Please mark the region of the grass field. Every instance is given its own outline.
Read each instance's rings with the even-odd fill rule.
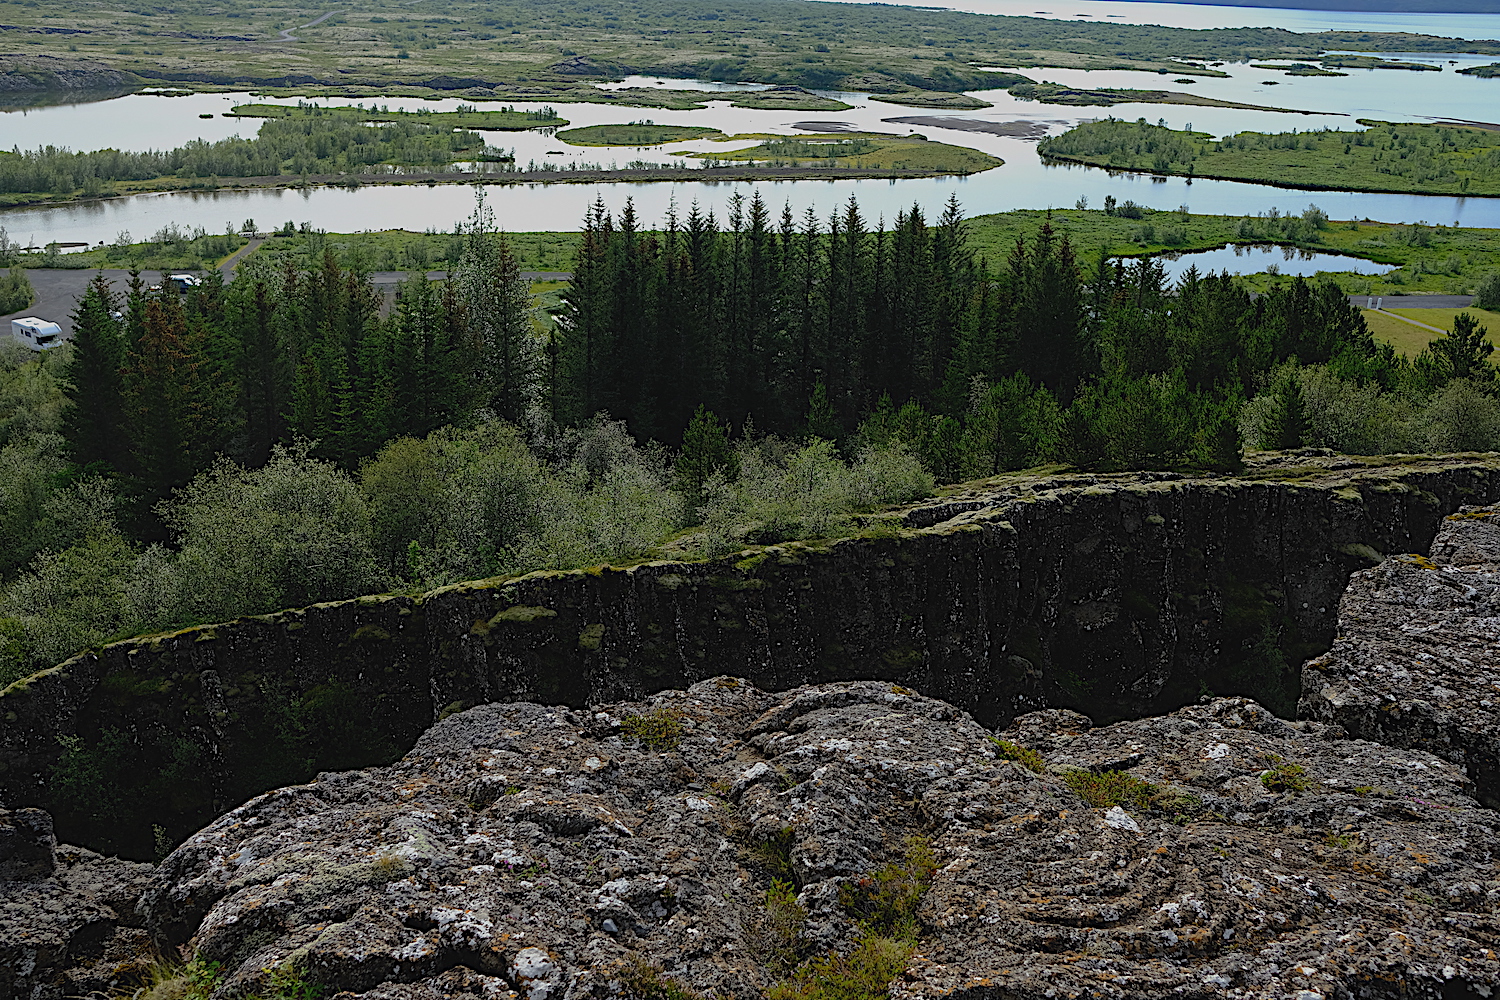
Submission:
[[[1119,170],[1239,180],[1304,188],[1432,194],[1500,196],[1500,131],[1426,124],[1392,124],[1360,120],[1370,128],[1361,132],[1328,130],[1267,134],[1248,132],[1216,141],[1207,133],[1173,130],[1141,121],[1105,120],[1085,123],[1039,144],[1039,152],[1046,157]]]
[[[956,92],[1009,85],[1017,76],[978,69],[983,66],[1051,66],[1161,70],[1178,76],[1216,73],[1207,62],[1234,59],[1316,59],[1324,49],[1395,52],[1500,51],[1500,42],[1466,43],[1434,36],[1357,31],[1304,34],[1258,28],[1203,30],[988,15],[872,4],[789,3],[784,0],[633,0],[594,5],[558,0],[452,0],[427,11],[404,0],[376,0],[349,8],[305,7],[278,0],[222,0],[211,5],[118,4],[97,0],[0,1],[0,19],[8,46],[22,55],[44,54],[121,69],[143,80],[193,88],[287,87],[378,95],[398,88],[462,93],[499,88],[503,100],[531,96],[544,101],[561,92],[588,96],[579,83],[637,73],[895,93],[915,91]],[[847,87],[855,77],[871,86]]]
[[[657,125],[647,121],[620,125],[597,125],[557,132],[556,138],[574,146],[655,146],[667,143],[725,136],[722,131],[715,128],[699,126],[679,126]]]
[[[1471,308],[1467,309],[1394,309],[1383,312],[1365,309],[1360,310],[1376,339],[1393,345],[1398,352],[1408,357],[1414,357],[1441,334],[1403,321],[1390,314],[1394,313],[1443,330],[1451,330],[1453,316],[1460,312],[1467,312],[1475,316],[1490,333],[1492,342],[1500,340],[1500,312]]]

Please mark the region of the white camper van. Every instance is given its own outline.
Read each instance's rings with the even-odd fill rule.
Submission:
[[[11,322],[11,337],[34,350],[42,350],[59,344],[63,341],[61,328],[58,324],[34,317],[15,318]]]

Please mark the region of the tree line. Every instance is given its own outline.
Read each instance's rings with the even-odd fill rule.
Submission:
[[[672,442],[700,403],[730,421],[788,434],[809,433],[835,440],[898,432],[942,479],[1063,459],[1090,468],[1197,466],[1233,469],[1241,454],[1240,411],[1272,370],[1285,363],[1328,364],[1356,379],[1401,380],[1407,367],[1389,346],[1374,342],[1359,313],[1333,283],[1286,282],[1255,298],[1227,274],[1189,274],[1173,288],[1156,262],[1098,261],[1086,269],[1067,235],[1046,224],[1030,239],[1019,239],[1002,261],[983,261],[973,250],[956,200],[930,225],[918,206],[898,214],[891,227],[868,223],[854,199],[826,220],[785,210],[775,220],[759,197],[733,201],[723,222],[695,208],[646,231],[628,203],[617,219],[597,203],[585,218],[573,279],[545,369],[552,415],[565,424],[600,409],[626,420],[636,434]],[[1328,224],[1322,213],[1308,213],[1297,224],[1313,230]]]
[[[103,193],[112,182],[175,177],[194,178],[363,173],[385,165],[441,171],[456,160],[482,156],[486,148],[484,136],[473,131],[426,123],[413,116],[377,126],[344,117],[291,117],[264,121],[254,138],[232,137],[217,141],[195,140],[171,150],[130,152],[110,149],[84,152],[49,146],[0,154],[0,193]]]
[[[459,234],[458,260],[444,283],[414,275],[387,307],[366,274],[330,253],[253,257],[228,286],[212,275],[184,295],[133,279],[122,298],[96,280],[77,306],[73,344],[37,357],[19,347],[0,356],[0,675],[12,678],[105,638],[390,589],[420,589],[465,579],[651,557],[707,557],[750,544],[858,531],[862,511],[927,495],[933,485],[1061,462],[1088,469],[1238,469],[1244,448],[1319,445],[1364,452],[1500,446],[1500,403],[1487,332],[1466,316],[1412,362],[1373,340],[1360,314],[1334,284],[1287,280],[1254,297],[1229,275],[1188,273],[1173,285],[1157,261],[1081,260],[1067,235],[1046,224],[995,262],[976,255],[956,201],[931,225],[914,206],[888,228],[868,225],[853,200],[827,220],[783,212],[774,228],[761,200],[736,201],[723,224],[697,208],[648,232],[627,205],[618,219],[596,204],[580,237],[575,273],[555,317],[537,315],[514,254],[482,203]]]

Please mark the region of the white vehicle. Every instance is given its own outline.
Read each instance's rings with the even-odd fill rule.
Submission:
[[[185,293],[190,289],[198,287],[201,283],[201,279],[197,276],[190,274],[172,274],[167,278],[165,283],[180,293]]]
[[[11,322],[11,337],[34,350],[42,350],[59,344],[63,340],[61,328],[58,324],[34,317],[15,318]]]

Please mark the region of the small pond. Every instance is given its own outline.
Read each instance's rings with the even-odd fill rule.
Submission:
[[[1158,255],[1170,280],[1175,282],[1191,267],[1196,267],[1200,274],[1225,271],[1235,275],[1267,272],[1310,277],[1321,272],[1354,273],[1364,275],[1384,274],[1394,269],[1392,265],[1381,264],[1360,258],[1338,254],[1317,252],[1282,246],[1249,244],[1231,244],[1214,250]]]

